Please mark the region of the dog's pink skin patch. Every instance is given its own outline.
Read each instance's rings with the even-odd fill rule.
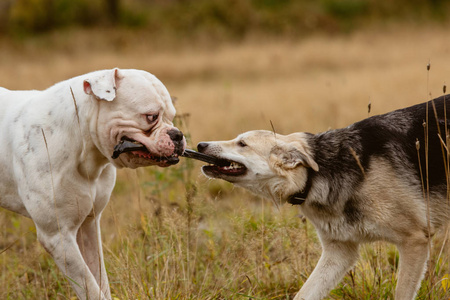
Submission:
[[[131,138],[145,145],[149,152],[153,155],[164,156],[168,157],[175,153],[175,146],[169,135],[166,133],[170,130],[174,128],[170,127],[163,129],[154,136],[154,134],[150,135],[150,137],[145,136],[141,134],[137,135],[130,135],[130,139]]]
[[[169,156],[173,154],[175,150],[175,146],[169,135],[167,134],[168,130],[169,129],[164,129],[160,134],[160,136],[156,144],[157,149],[160,154],[165,156]]]

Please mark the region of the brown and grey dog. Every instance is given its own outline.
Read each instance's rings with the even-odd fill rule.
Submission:
[[[218,142],[203,142],[198,144],[198,151],[222,159],[221,166],[209,165],[202,168],[207,177],[223,179],[277,202],[286,202],[299,205],[302,212],[315,226],[323,248],[323,253],[316,267],[295,298],[311,300],[324,298],[355,263],[358,257],[358,248],[361,243],[383,240],[394,244],[399,248],[400,260],[397,288],[395,294],[397,300],[413,299],[424,274],[429,253],[428,241],[448,220],[449,212],[447,175],[448,157],[444,143],[449,121],[445,118],[450,114],[450,96],[443,96],[432,101],[381,115],[371,117],[344,128],[317,134],[295,133],[286,136],[267,131],[252,131],[239,135],[235,140]]]
[[[165,167],[177,163],[185,147],[184,135],[171,123],[176,113],[170,97],[164,85],[154,76],[145,71],[112,69],[90,73],[61,82],[43,91],[10,91],[0,87],[0,206],[30,218],[35,222],[38,240],[52,256],[60,269],[68,278],[80,299],[112,299],[103,260],[100,232],[100,217],[109,199],[115,183],[116,169],[124,167],[133,168],[155,165]],[[125,142],[138,145],[142,148],[119,155],[124,151],[121,145]]]

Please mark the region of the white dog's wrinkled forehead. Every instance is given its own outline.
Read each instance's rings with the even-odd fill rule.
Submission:
[[[132,105],[137,105],[143,112],[148,113],[163,111],[166,117],[170,120],[174,118],[176,111],[171,99],[169,92],[162,82],[155,76],[145,71],[137,72],[127,72],[127,70],[121,70],[122,79],[119,85],[118,93],[127,95],[127,101]]]

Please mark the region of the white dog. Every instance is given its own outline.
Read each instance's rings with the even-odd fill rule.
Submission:
[[[108,201],[115,183],[116,169],[124,167],[133,168],[154,165],[165,167],[178,162],[178,156],[183,153],[185,146],[184,135],[171,123],[176,113],[170,97],[164,85],[154,76],[144,71],[115,69],[94,72],[61,82],[43,91],[10,91],[0,87],[0,206],[32,219],[36,226],[38,240],[51,255],[62,272],[67,276],[80,299],[112,299],[103,260],[100,232],[100,216]],[[111,158],[115,145],[123,140],[134,141],[146,146],[147,151],[139,150],[126,153],[115,160]]]

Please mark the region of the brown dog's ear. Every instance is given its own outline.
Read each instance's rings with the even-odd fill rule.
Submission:
[[[280,167],[284,169],[294,169],[300,165],[311,168],[315,171],[319,171],[319,166],[309,154],[305,151],[303,151],[298,148],[290,144],[286,144],[282,146],[278,145],[274,146],[271,150],[270,155],[275,161],[275,165]]]
[[[115,68],[116,69],[99,72],[92,77],[88,79],[84,80],[83,84],[84,92],[89,95],[94,95],[97,99],[109,101],[113,101],[116,96],[116,81],[119,77],[119,69]]]

